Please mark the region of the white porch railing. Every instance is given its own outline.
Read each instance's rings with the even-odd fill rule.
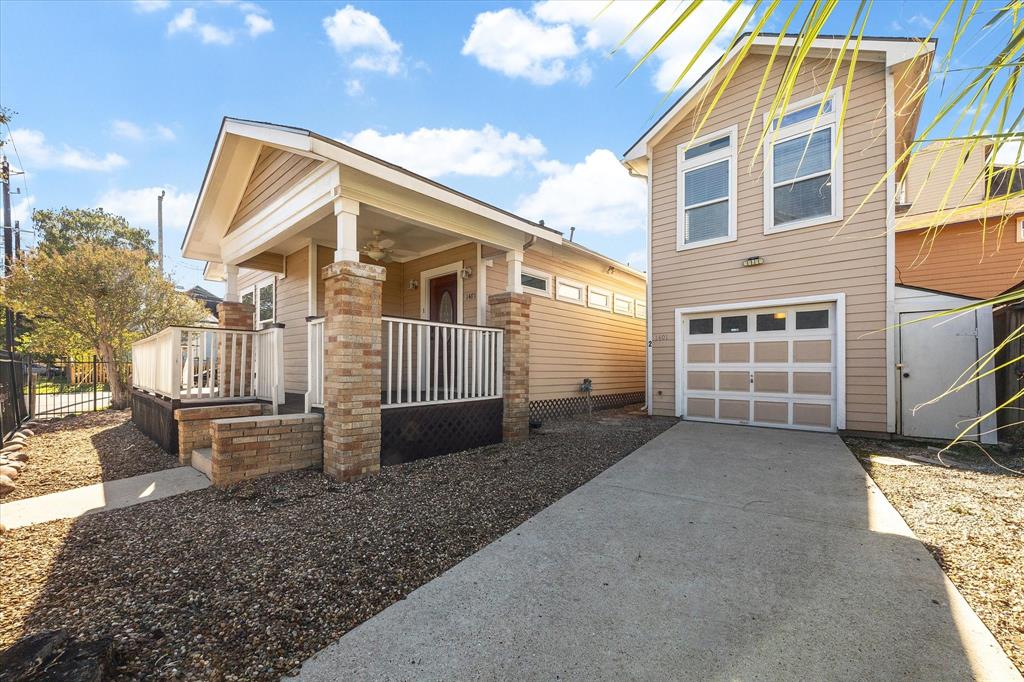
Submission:
[[[428,404],[496,398],[502,396],[503,334],[502,329],[388,317],[382,317],[382,408],[391,408],[415,404]]]
[[[321,317],[307,320],[308,371],[307,378],[306,411],[308,413],[312,407],[323,408],[324,404],[323,394],[324,374],[323,360],[324,354],[324,318]]]
[[[276,327],[255,331],[190,327],[170,327],[132,345],[133,387],[173,399],[257,398],[271,401],[275,406],[284,401],[283,368],[283,329]]]

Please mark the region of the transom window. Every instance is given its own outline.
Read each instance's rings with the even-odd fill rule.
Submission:
[[[628,315],[632,315],[633,311],[633,299],[629,297],[619,294],[614,294],[614,311],[619,314]]]
[[[529,268],[523,267],[521,274],[521,282],[524,289],[527,293],[549,297],[551,296],[551,284],[552,278],[550,274]]]
[[[559,277],[556,281],[556,297],[560,300],[575,303],[581,305],[585,305],[584,296],[585,285],[577,282]]]
[[[735,147],[736,127],[727,131],[715,133],[678,147],[677,160],[679,171],[677,245],[679,250],[735,240],[736,190],[736,152]]]
[[[836,143],[837,125],[836,104],[839,91],[835,89],[822,104],[820,97],[797,104],[779,119],[772,120],[773,137],[767,146],[766,199],[766,233],[820,224],[841,219],[841,165]]]
[[[612,306],[612,295],[610,291],[597,287],[590,286],[588,289],[588,297],[587,301],[589,307],[607,311],[610,311]]]
[[[647,307],[645,302],[640,300],[634,300],[634,316],[639,319],[646,319],[647,315]]]

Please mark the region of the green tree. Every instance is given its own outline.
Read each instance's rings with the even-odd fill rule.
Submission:
[[[192,325],[206,317],[206,308],[182,293],[151,264],[151,255],[145,251],[114,248],[108,244],[77,241],[66,253],[55,249],[36,249],[15,263],[0,292],[3,304],[38,320],[52,348],[59,343],[88,346],[104,363],[127,359],[133,342],[169,326]],[[111,403],[116,410],[128,405],[129,387],[123,376],[110,371]]]
[[[68,254],[80,241],[120,249],[145,251],[150,258],[154,258],[153,243],[147,230],[130,226],[126,219],[118,215],[106,212],[102,208],[92,209],[72,209],[65,207],[58,211],[48,210],[35,210],[32,214],[32,220],[40,237],[40,249],[50,253]]]

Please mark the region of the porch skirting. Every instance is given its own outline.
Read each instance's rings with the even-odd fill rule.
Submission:
[[[381,409],[381,465],[392,465],[502,442],[503,399],[493,399],[391,408]]]
[[[530,420],[542,420],[567,417],[588,411],[588,397],[584,396],[533,401],[530,404]],[[645,398],[644,391],[594,395],[589,397],[591,408],[593,411],[617,408],[632,404],[643,403]]]

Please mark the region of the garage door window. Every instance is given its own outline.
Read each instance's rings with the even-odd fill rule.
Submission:
[[[797,311],[795,319],[796,329],[800,330],[805,329],[825,329],[829,327],[829,312],[826,308],[825,310]]]
[[[775,331],[782,331],[786,329],[786,313],[782,312],[777,312],[773,313],[765,313],[757,315],[756,328],[758,332]]]
[[[694,318],[689,320],[689,334],[692,335],[713,334],[713,318]]]
[[[748,322],[746,314],[741,316],[727,316],[721,318],[721,329],[722,333],[743,333],[747,331],[748,327]]]

